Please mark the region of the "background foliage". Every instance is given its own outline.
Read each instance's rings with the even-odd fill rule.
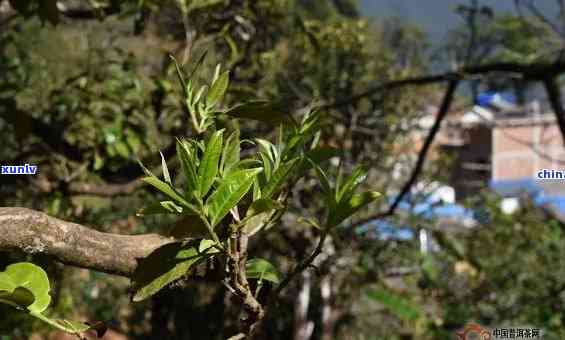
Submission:
[[[223,104],[225,108],[247,99],[268,99],[292,113],[313,103],[321,104],[319,145],[340,148],[341,169],[349,174],[360,163],[369,169],[364,190],[376,190],[387,196],[396,193],[406,177],[406,165],[414,164],[413,134],[423,133],[419,121],[430,105],[438,105],[441,89],[433,86],[386,91],[340,105],[334,105],[385,81],[424,74],[453,61],[458,64],[549,59],[561,46],[560,37],[539,20],[482,11],[475,29],[465,23],[449,34],[447,45],[434,52],[422,30],[397,18],[368,20],[360,15],[353,1],[248,0],[226,1],[0,1],[0,8],[11,6],[17,11],[0,12],[0,158],[5,164],[37,163],[41,174],[35,177],[0,178],[0,206],[27,206],[101,230],[122,233],[163,232],[176,218],[164,215],[136,217],[137,208],[153,201],[156,193],[135,183],[143,174],[136,160],[155,170],[162,166],[158,154],[161,150],[173,174],[180,173],[181,160],[175,157],[175,136],[194,137],[170,53],[189,71],[206,50],[206,55],[194,82],[210,80],[217,62],[230,71],[231,84]],[[478,228],[465,233],[435,234],[442,251],[421,255],[417,239],[382,238],[378,231],[348,220],[329,235],[329,243],[311,271],[307,271],[288,287],[274,315],[269,315],[262,327],[270,339],[448,339],[467,322],[476,321],[486,325],[530,325],[547,330],[548,339],[562,339],[564,322],[563,225],[528,205],[511,217],[500,212],[496,197],[478,192],[475,203],[489,216]],[[222,284],[180,280],[146,301],[133,304],[128,299],[129,280],[62,266],[45,257],[2,253],[0,267],[27,259],[45,268],[51,279],[53,313],[73,320],[107,320],[109,327],[136,339],[221,339],[234,332],[238,319],[236,305]],[[298,182],[289,195],[289,213],[278,232],[258,235],[250,250],[258,257],[271,260],[279,271],[286,272],[309,254],[317,234],[297,217],[321,218],[326,203],[313,197],[321,189],[311,174]],[[27,339],[31,333],[46,340],[49,329],[0,305],[0,339]],[[275,138],[276,130],[266,123],[220,119],[216,124],[227,129],[241,128],[241,140],[262,135]],[[446,160],[437,156],[427,167],[422,181],[443,180]],[[433,227],[433,222],[414,216],[396,216],[394,222],[416,230]],[[360,213],[360,218],[387,205],[384,201]],[[468,92],[461,92],[457,102],[467,104],[473,101]],[[392,270],[410,267],[409,275],[394,276]],[[333,176],[337,171],[337,164],[330,162],[324,169]],[[296,300],[301,293],[311,297],[305,307]],[[469,18],[464,6],[459,8],[462,18]],[[470,51],[469,40],[481,41]],[[508,82],[493,82],[498,87],[508,87]],[[84,184],[100,188],[96,193]]]

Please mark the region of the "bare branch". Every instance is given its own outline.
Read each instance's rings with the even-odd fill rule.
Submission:
[[[455,78],[464,79],[471,76],[485,75],[495,73],[500,73],[519,74],[524,80],[537,81],[543,80],[549,76],[553,76],[561,74],[565,72],[565,60],[559,60],[553,63],[540,62],[534,63],[510,63],[504,62],[464,67],[454,72],[450,72],[433,75],[395,80],[380,84],[352,97],[326,104],[321,106],[321,108],[332,108],[344,106],[354,103],[363,98],[372,96],[374,94],[407,86],[418,86],[436,83],[448,82]]]
[[[386,212],[377,214],[356,222],[356,225],[361,225],[377,219],[393,215],[396,209],[404,197],[410,190],[417,179],[422,169],[429,150],[434,140],[436,135],[440,128],[443,120],[447,115],[453,99],[455,91],[459,83],[460,79],[454,79],[450,81],[437,115],[436,119],[428,135],[420,152],[415,166],[410,177],[403,187],[399,194],[396,197],[394,201]]]
[[[0,251],[20,251],[30,254],[39,253],[52,256],[57,260],[66,264],[102,272],[130,277],[133,273],[138,264],[137,260],[145,257],[157,248],[173,241],[173,239],[163,237],[155,234],[133,235],[122,235],[100,232],[81,225],[51,217],[44,213],[25,208],[9,207],[0,207]]]
[[[280,294],[292,280],[299,274],[308,268],[322,251],[323,245],[327,237],[328,231],[324,230],[321,235],[316,247],[310,256],[294,268],[292,272],[287,275],[279,285],[276,290],[275,295]]]
[[[543,82],[546,89],[549,101],[556,116],[557,120],[563,139],[565,144],[565,111],[561,102],[561,92],[559,87],[554,77],[547,77]]]

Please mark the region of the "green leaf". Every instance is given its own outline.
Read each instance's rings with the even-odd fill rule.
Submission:
[[[300,217],[299,219],[298,217],[298,222],[304,223],[317,229],[321,230],[323,229],[315,219],[309,218]]]
[[[163,152],[159,152],[161,157],[162,167],[163,174],[165,182],[172,186],[172,183],[168,169],[164,156],[162,153]]]
[[[230,176],[231,174],[241,170],[249,169],[254,168],[262,168],[263,166],[262,162],[258,160],[254,159],[244,159],[238,162],[229,169],[229,171],[225,172],[222,177],[225,178]]]
[[[207,254],[199,254],[196,244],[188,245],[179,242],[177,243],[169,243],[157,249],[145,258],[141,259],[133,275],[133,287],[135,292],[133,296],[133,302],[143,301],[153,295],[169,284],[187,274],[192,267],[198,262],[206,258]]]
[[[24,309],[31,305],[35,300],[33,293],[27,289],[22,287],[16,287],[9,290],[0,289],[0,303],[8,304],[19,309]]]
[[[293,173],[296,167],[300,164],[301,160],[300,158],[294,158],[284,163],[279,167],[275,170],[266,186],[262,190],[262,198],[270,198],[277,192],[282,189],[282,187],[288,179]]]
[[[215,80],[207,94],[206,101],[208,106],[211,107],[215,106],[219,100],[223,97],[229,85],[229,71],[225,71]]]
[[[191,197],[193,192],[197,192],[199,189],[199,180],[198,182],[196,163],[194,155],[189,143],[186,141],[177,140],[176,151],[181,163],[182,168],[187,181],[188,189],[187,191],[189,192]]]
[[[340,202],[342,200],[348,200],[354,193],[356,189],[365,179],[367,175],[367,171],[364,167],[358,166],[360,167],[355,168],[351,175],[348,178],[341,188],[336,192],[336,202]]]
[[[41,320],[58,329],[71,334],[77,334],[85,332],[91,329],[96,331],[97,337],[102,338],[107,329],[106,325],[104,323],[98,322],[92,325],[89,325],[84,323],[62,319],[54,319],[47,316],[41,313],[30,312],[30,316],[31,315]]]
[[[280,283],[279,276],[280,276],[278,271],[271,263],[266,260],[259,258],[254,258],[247,261],[246,266],[246,274],[248,278],[257,279],[261,281],[264,280],[272,282],[276,284]]]
[[[172,201],[160,201],[162,202],[157,202],[150,205],[139,210],[136,215],[140,217],[148,215],[161,214],[181,214],[183,211],[183,207],[179,206]]]
[[[142,180],[156,188],[164,194],[183,206],[189,208],[193,212],[197,211],[193,205],[188,202],[181,196],[168,184],[162,181],[155,177],[146,177],[142,179]]]
[[[366,294],[369,298],[380,303],[397,317],[403,320],[414,321],[420,318],[422,314],[421,310],[411,304],[409,300],[399,295],[389,291],[382,289],[376,289],[370,291]]]
[[[369,191],[358,194],[354,194],[349,200],[340,202],[335,207],[331,208],[328,217],[328,226],[331,227],[336,226],[344,220],[350,217],[356,212],[365,206],[379,198],[381,194],[377,192],[373,192]]]
[[[241,118],[262,121],[275,126],[283,122],[292,122],[292,117],[288,109],[288,105],[280,104],[275,104],[268,101],[258,100],[251,101],[237,105],[223,112],[224,113],[235,118]]]
[[[14,304],[33,312],[41,313],[47,308],[51,300],[49,293],[50,287],[49,281],[46,273],[42,268],[31,263],[25,262],[9,265],[4,272],[0,272],[0,288],[4,288],[0,300],[9,301]],[[32,294],[34,300],[29,305],[30,298],[28,293]],[[7,290],[12,284],[12,290]]]
[[[265,212],[277,209],[281,209],[283,206],[281,203],[271,199],[262,198],[253,202],[248,209],[246,213],[246,217],[250,217]]]
[[[243,225],[241,229],[243,232],[249,236],[251,236],[266,227],[269,222],[275,211],[271,210],[272,211],[267,211],[263,212],[250,216],[246,217],[241,223]]]
[[[145,167],[141,161],[141,160],[138,159],[137,161],[140,166],[145,174],[149,177],[157,177],[146,167]]]
[[[330,147],[320,147],[311,150],[305,153],[304,156],[305,161],[301,165],[300,169],[298,173],[300,174],[304,174],[311,169],[317,167],[322,163],[334,157],[338,157],[341,151],[339,149]]]
[[[65,328],[68,333],[73,333],[73,334],[85,332],[91,328],[90,326],[83,323],[64,319],[55,319],[55,322],[59,324],[64,328]]]
[[[232,167],[236,165],[240,160],[240,147],[239,130],[235,130],[235,131],[231,133],[227,140],[223,149],[220,167],[223,174],[228,173]]]
[[[200,196],[204,197],[208,192],[212,186],[218,172],[219,161],[222,153],[223,135],[223,130],[219,130],[212,134],[207,144],[206,149],[198,169],[198,176],[200,185],[199,190]]]
[[[202,254],[210,254],[217,253],[220,251],[215,247],[216,243],[216,242],[212,240],[208,239],[202,239],[200,242],[198,249],[198,252]]]
[[[233,207],[237,205],[250,188],[253,183],[255,176],[261,172],[263,168],[256,168],[254,169],[250,169],[242,170],[231,173],[227,177],[223,179],[216,191],[207,198],[206,205],[207,211],[210,218],[212,227],[215,227],[228,213]]]
[[[178,79],[181,84],[183,92],[183,94],[186,98],[188,95],[186,82],[184,78],[183,72],[174,56],[173,55],[169,55],[169,56],[173,61],[175,66],[176,72]]]
[[[312,163],[315,170],[319,180],[322,187],[322,189],[327,196],[332,196],[330,201],[327,203],[332,203],[332,205],[335,201],[333,196],[332,189],[330,182],[327,175],[324,171],[319,165]]]

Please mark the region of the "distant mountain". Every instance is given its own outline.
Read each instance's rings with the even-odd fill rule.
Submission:
[[[428,33],[433,41],[437,42],[444,38],[445,34],[448,30],[457,26],[462,22],[460,17],[452,11],[459,4],[469,4],[471,1],[455,0],[359,0],[362,15],[376,17],[398,16],[423,27]],[[490,6],[497,12],[515,12],[514,0],[481,0],[478,4]],[[557,6],[555,1],[545,0],[540,0],[535,2],[539,9],[553,19],[557,12]]]

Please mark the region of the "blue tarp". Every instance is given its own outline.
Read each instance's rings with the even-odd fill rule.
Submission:
[[[426,219],[439,219],[443,218],[460,219],[473,219],[479,221],[481,212],[466,208],[459,204],[433,202],[428,198],[421,196],[408,195],[398,206],[399,210],[409,211]],[[491,181],[488,186],[500,195],[504,197],[516,197],[524,193],[532,197],[534,204],[538,206],[549,204],[561,213],[565,215],[565,196],[550,196],[544,195],[543,189],[533,178],[524,178],[515,180]],[[400,226],[387,220],[377,220],[369,223],[361,228],[365,230],[375,228],[381,239],[397,239],[404,240],[413,238],[414,233],[409,226]],[[393,202],[396,197],[388,197],[389,204]],[[421,203],[411,204],[410,201],[421,201]]]
[[[490,181],[490,187],[499,194],[504,197],[515,197],[526,192],[532,199],[534,204],[538,206],[547,205],[549,204],[561,214],[565,214],[565,195],[555,195],[547,196],[544,192],[543,188],[539,185],[537,181],[531,178],[521,178],[523,179],[499,181]]]
[[[510,104],[516,103],[516,97],[511,93],[503,92],[505,93],[493,92],[483,92],[477,95],[477,105],[484,106],[490,106],[498,100],[502,100]]]

